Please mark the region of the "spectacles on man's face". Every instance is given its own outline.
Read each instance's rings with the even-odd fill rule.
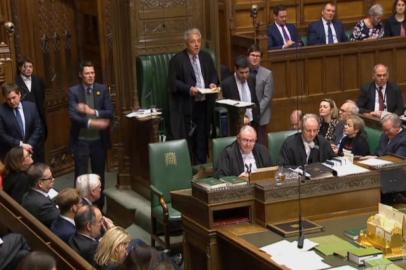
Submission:
[[[249,144],[253,144],[257,141],[256,140],[252,139],[243,139],[242,137],[241,141],[242,143]]]
[[[42,178],[39,180],[46,181],[51,181],[55,179],[52,175],[50,177],[46,178]]]

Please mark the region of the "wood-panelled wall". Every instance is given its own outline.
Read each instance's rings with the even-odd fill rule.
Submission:
[[[295,24],[302,35],[307,33],[307,26],[312,22],[320,19],[323,6],[328,1],[324,0],[290,0],[286,1],[276,0],[218,0],[219,29],[223,36],[221,45],[221,63],[232,67],[233,59],[233,55],[230,49],[232,46],[232,40],[233,36],[254,33],[253,21],[251,17],[251,6],[255,4],[258,6],[258,14],[257,18],[258,30],[259,35],[266,34],[267,25],[274,23],[272,9],[277,5],[282,4],[287,7],[288,15],[288,22]],[[332,0],[331,2],[335,3],[337,8],[335,16],[347,26],[347,30],[351,30],[354,25],[360,18],[365,17],[370,6],[376,3],[382,4],[385,12],[384,17],[388,17],[392,12],[393,0],[380,0],[376,1],[370,0]],[[261,48],[264,50],[268,48]]]

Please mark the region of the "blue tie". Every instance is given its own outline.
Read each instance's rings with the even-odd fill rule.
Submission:
[[[328,44],[334,44],[333,35],[331,27],[331,22],[327,22],[328,30]]]
[[[21,114],[19,108],[15,108],[15,113],[17,121],[18,124],[22,135],[23,135],[23,137],[25,136],[24,127]]]

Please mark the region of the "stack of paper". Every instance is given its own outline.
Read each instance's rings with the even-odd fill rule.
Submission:
[[[317,244],[305,238],[304,247],[301,249],[297,248],[297,241],[293,242],[290,242],[286,240],[283,240],[273,244],[262,247],[261,250],[272,256],[272,260],[281,265],[283,265],[293,270],[309,270],[326,269],[332,267],[324,262],[323,263],[323,258],[314,251],[310,251],[310,249],[314,248]]]

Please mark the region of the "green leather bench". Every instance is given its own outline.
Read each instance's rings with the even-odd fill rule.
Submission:
[[[216,138],[212,140],[212,161],[214,165],[220,156],[222,152],[225,148],[227,146],[234,142],[236,139],[236,137],[235,136],[232,136],[228,137]]]
[[[268,133],[268,147],[271,158],[273,164],[278,165],[279,163],[280,150],[283,143],[287,137],[298,132],[295,130],[286,130],[288,131],[284,131],[272,132]]]
[[[366,127],[365,130],[367,134],[367,137],[370,150],[370,154],[373,155],[375,154],[379,145],[379,142],[382,131],[374,128]]]

